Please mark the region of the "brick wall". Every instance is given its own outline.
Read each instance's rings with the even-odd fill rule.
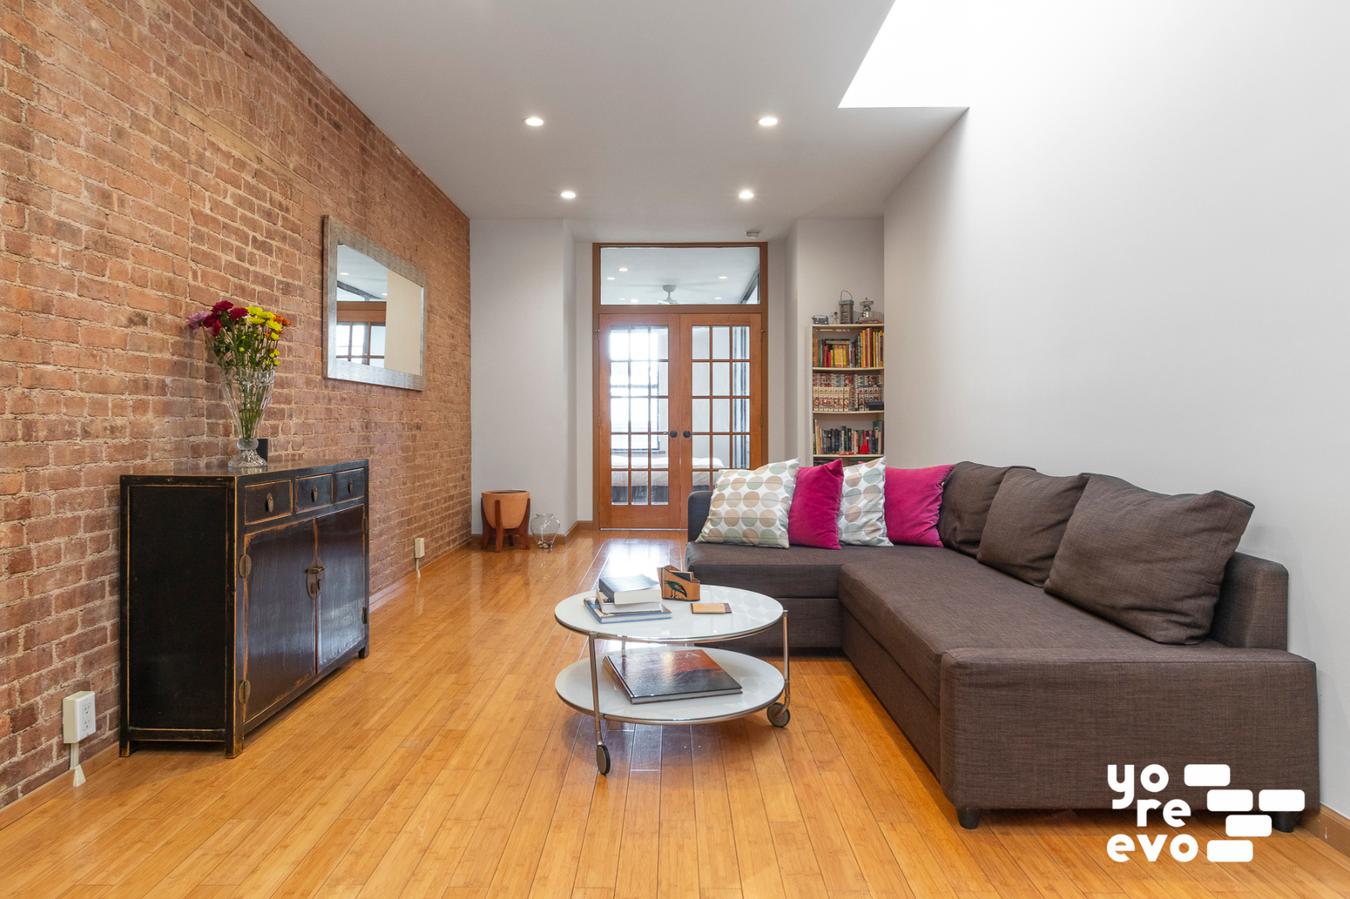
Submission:
[[[468,539],[470,509],[468,221],[371,122],[252,6],[239,0],[6,0],[0,10],[0,562],[0,806],[32,790],[65,766],[59,717],[61,697],[81,688],[96,690],[100,727],[87,752],[115,740],[117,663],[116,487],[119,474],[140,463],[225,456],[229,425],[202,345],[183,326],[183,316],[225,297],[275,307],[293,321],[273,403],[261,429],[277,449],[372,460],[372,583],[377,590],[410,570],[412,536],[426,536],[432,556]],[[324,380],[321,354],[322,288],[321,216],[334,214],[427,273],[427,387],[421,393]]]

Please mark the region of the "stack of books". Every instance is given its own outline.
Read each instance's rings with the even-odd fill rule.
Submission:
[[[742,686],[702,649],[631,649],[626,651],[607,654],[605,658],[606,667],[634,704],[736,694],[742,692]]]
[[[670,610],[662,604],[660,585],[650,577],[638,576],[604,576],[598,581],[595,596],[584,601],[586,606],[595,618],[602,623],[631,622],[668,619],[672,616]]]

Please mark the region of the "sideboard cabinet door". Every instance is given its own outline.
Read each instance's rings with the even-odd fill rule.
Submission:
[[[365,506],[356,506],[318,519],[318,555],[323,568],[321,585],[318,596],[319,624],[319,664],[320,668],[363,642],[365,637],[364,607],[367,594],[367,577],[365,551]]]
[[[304,521],[251,534],[246,538],[245,551],[250,560],[250,572],[244,583],[244,602],[246,610],[245,660],[244,677],[248,682],[244,719],[246,724],[264,713],[315,674],[315,603],[307,589],[307,570],[313,565],[315,554],[315,522]]]

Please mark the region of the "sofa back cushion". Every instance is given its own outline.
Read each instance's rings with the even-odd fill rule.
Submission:
[[[1155,641],[1175,644],[1196,643],[1209,634],[1225,571],[1254,509],[1250,502],[1218,491],[1201,494],[1164,495],[1144,490],[1118,478],[1091,474],[1064,534],[1045,587],[1046,591]]]
[[[946,546],[970,556],[976,556],[989,510],[1002,481],[1011,467],[995,467],[964,461],[955,465],[945,484],[938,524],[939,537]]]
[[[892,544],[930,546],[938,547],[942,546],[937,527],[945,482],[953,469],[952,464],[916,469],[885,468],[885,517],[888,538]]]
[[[788,537],[791,545],[839,549],[838,521],[843,481],[843,462],[836,458],[825,465],[800,467],[798,473],[788,519]]]
[[[1039,587],[1046,582],[1065,530],[1087,482],[1087,476],[1051,477],[1028,469],[1014,469],[1005,476],[990,507],[977,554],[978,561]]]

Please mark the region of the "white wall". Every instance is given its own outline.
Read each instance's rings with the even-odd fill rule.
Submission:
[[[476,498],[483,489],[525,488],[531,492],[532,512],[553,512],[567,528],[575,519],[575,484],[572,478],[575,417],[569,381],[573,351],[570,335],[569,277],[572,240],[563,220],[476,220],[471,220],[470,243],[471,284],[472,474],[474,530],[481,533],[480,509]]]
[[[854,316],[861,315],[861,301],[869,297],[874,301],[873,315],[884,317],[884,259],[883,220],[879,217],[866,218],[826,218],[802,219],[795,223],[787,242],[789,296],[787,300],[788,327],[781,331],[781,345],[791,361],[783,389],[789,420],[785,455],[809,461],[811,420],[808,407],[808,333],[812,314],[837,313],[841,290],[847,290],[854,296]]]
[[[574,387],[576,507],[578,519],[594,521],[592,430],[594,325],[592,321],[592,242],[576,240],[573,255],[575,306],[572,314],[575,383]],[[766,377],[768,388],[768,453],[770,459],[783,458],[786,434],[784,386],[788,380],[783,369],[785,363],[780,337],[786,325],[784,241],[769,241],[768,252],[768,323],[770,344]]]
[[[1161,491],[1228,490],[1257,505],[1242,549],[1286,563],[1291,573],[1291,648],[1319,664],[1323,801],[1350,813],[1350,613],[1343,556],[1350,537],[1346,388],[1350,381],[1350,225],[1349,4],[1330,0],[1263,3],[1211,0],[1078,3],[1064,1],[985,6],[978,26],[959,35],[971,60],[969,112],[889,198],[885,221],[888,334],[888,452],[896,464],[921,465],[969,458],[996,463],[1025,462],[1053,474],[1104,470]]]

